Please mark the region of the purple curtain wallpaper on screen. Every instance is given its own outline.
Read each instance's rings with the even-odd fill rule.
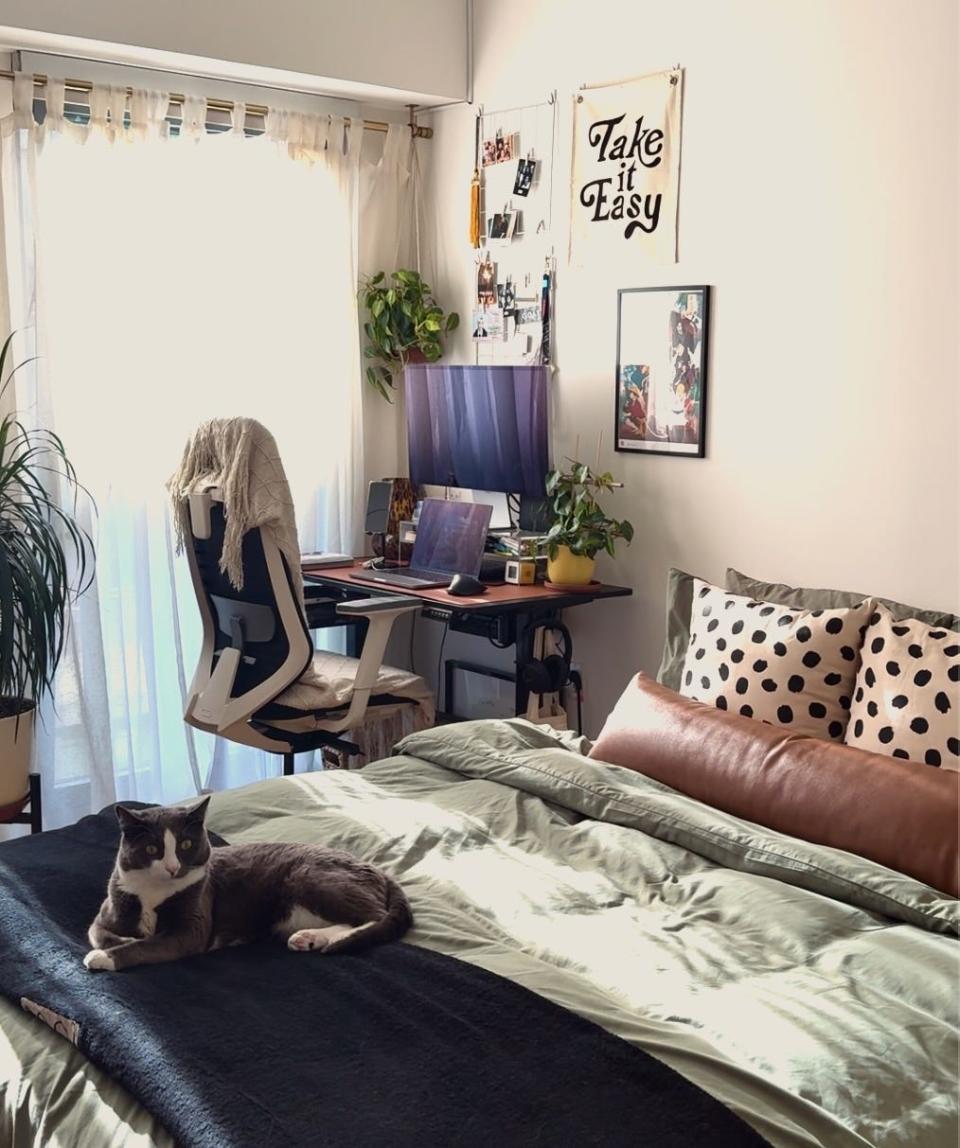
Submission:
[[[540,496],[544,493],[544,477],[549,468],[547,391],[548,369],[542,366],[462,366],[416,365],[405,368],[405,392],[411,482]]]

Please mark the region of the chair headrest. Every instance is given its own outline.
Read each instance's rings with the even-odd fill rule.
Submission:
[[[186,531],[191,530],[199,537],[209,537],[209,504],[195,503],[198,524],[207,533],[196,533],[191,496],[208,494],[215,489],[224,506],[226,524],[220,567],[237,590],[243,587],[242,538],[250,529],[259,528],[275,542],[283,554],[302,598],[302,581],[300,577],[300,550],[293,502],[283,465],[273,435],[255,419],[237,417],[211,420],[197,428],[186,445],[180,466],[167,483],[173,502],[177,527],[178,550],[182,548]]]

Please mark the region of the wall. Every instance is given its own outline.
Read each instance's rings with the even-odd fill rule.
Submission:
[[[463,99],[467,82],[467,41],[466,0],[363,0],[363,4],[331,0],[234,0],[226,5],[214,0],[165,0],[161,3],[131,3],[121,0],[1,0],[0,25],[39,33],[40,42],[22,45],[59,51],[45,37],[70,37],[274,69],[349,82],[351,95],[364,96],[358,85],[370,85],[442,99]]]
[[[609,508],[633,520],[637,540],[614,561],[601,559],[601,577],[633,586],[633,600],[589,606],[569,613],[586,676],[588,725],[595,730],[631,672],[659,665],[666,570],[672,563],[719,581],[728,563],[765,579],[862,589],[927,606],[960,610],[957,315],[958,33],[956,0],[807,0],[802,5],[753,0],[592,0],[477,0],[475,35],[475,96],[490,110],[541,99],[556,88],[560,107],[555,207],[557,252],[565,252],[572,92],[583,82],[621,79],[681,63],[686,68],[680,210],[680,263],[647,266],[625,251],[619,262],[587,274],[558,263],[554,456],[571,452],[577,434],[592,462],[598,431],[611,442],[617,287],[704,283],[714,286],[709,374],[709,436],[705,461],[615,454],[605,446],[602,461],[627,484]],[[431,157],[441,266],[436,284],[446,305],[470,313],[473,257],[465,239],[474,132],[473,108],[438,112]],[[470,343],[462,338],[454,352],[472,362]]]

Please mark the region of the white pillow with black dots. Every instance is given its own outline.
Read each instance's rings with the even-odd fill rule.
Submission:
[[[914,618],[896,622],[885,607],[878,604],[869,619],[845,742],[856,748],[960,771],[960,635],[956,631],[933,627]]]
[[[798,734],[842,741],[847,725],[864,632],[875,604],[871,598],[849,608],[804,610],[751,599],[695,579],[689,641],[683,669],[680,694],[733,713],[783,727]]]

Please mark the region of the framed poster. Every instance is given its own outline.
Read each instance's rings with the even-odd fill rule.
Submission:
[[[618,309],[615,412],[615,450],[701,458],[705,455],[706,386],[710,289],[707,285],[624,289],[618,290]]]

